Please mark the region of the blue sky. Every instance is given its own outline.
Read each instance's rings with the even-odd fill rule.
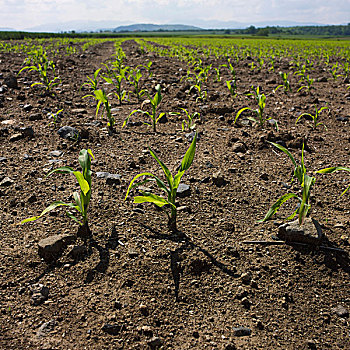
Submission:
[[[77,20],[92,21],[111,21],[117,23],[148,23],[165,24],[170,23],[193,24],[197,25],[202,21],[233,21],[247,23],[255,23],[263,21],[275,21],[286,20],[290,21],[326,24],[342,24],[350,22],[350,0],[233,0],[19,0],[0,0],[0,28],[8,27],[16,29],[25,29],[43,24],[68,22]]]

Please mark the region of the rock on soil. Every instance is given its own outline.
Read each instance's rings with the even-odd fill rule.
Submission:
[[[60,257],[67,246],[72,243],[76,240],[76,235],[60,234],[61,235],[56,235],[45,238],[39,241],[38,245],[39,251],[39,256],[44,259],[48,263],[56,261]]]

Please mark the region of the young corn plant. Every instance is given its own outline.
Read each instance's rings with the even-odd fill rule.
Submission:
[[[150,147],[149,152],[158,163],[163,171],[167,181],[167,184],[160,179],[154,174],[147,172],[136,175],[129,184],[125,199],[126,200],[131,190],[139,187],[150,181],[155,181],[159,188],[166,193],[166,197],[162,197],[152,193],[151,192],[141,191],[142,196],[138,196],[134,197],[134,203],[153,203],[164,210],[168,218],[168,227],[173,233],[177,233],[177,213],[176,200],[177,190],[182,177],[187,169],[188,170],[192,164],[195,154],[197,136],[197,132],[190,146],[183,158],[179,169],[176,175],[173,176],[168,168],[157,156]],[[147,178],[140,182],[135,183],[136,180],[144,176]]]
[[[44,86],[47,94],[53,94],[53,88],[59,85],[60,81],[61,81],[59,77],[55,75],[55,66],[53,62],[48,60],[42,63],[37,63],[37,65],[28,66],[24,67],[20,70],[18,74],[19,74],[24,70],[29,69],[29,72],[33,71],[37,71],[41,80],[41,82],[36,82],[32,84],[31,83],[31,87],[38,85],[40,85]],[[48,72],[52,71],[54,76],[52,79],[49,77],[50,73]]]
[[[122,126],[123,127],[126,125],[129,120],[129,119],[133,114],[137,113],[141,113],[146,115],[152,120],[151,124],[146,122],[145,124],[153,127],[153,131],[156,132],[156,128],[157,122],[166,114],[163,112],[158,115],[157,114],[157,109],[160,104],[162,100],[161,90],[161,86],[158,84],[155,89],[156,89],[156,93],[153,98],[147,93],[149,98],[149,99],[144,101],[141,106],[141,108],[146,104],[151,104],[152,110],[152,112],[145,111],[141,109],[133,110],[125,120]]]
[[[311,206],[310,203],[310,197],[312,186],[314,185],[316,178],[308,175],[307,175],[305,166],[304,161],[304,143],[302,149],[302,153],[301,162],[298,166],[294,158],[290,152],[286,148],[281,145],[271,142],[270,142],[273,146],[277,148],[286,154],[291,160],[294,166],[294,173],[293,177],[295,177],[301,187],[301,197],[294,193],[287,193],[280,197],[270,208],[264,218],[257,222],[264,222],[271,218],[280,208],[282,204],[293,198],[298,199],[299,205],[296,209],[286,220],[292,220],[297,214],[298,216],[299,225],[303,224]]]
[[[315,113],[314,115],[309,113],[302,113],[297,119],[295,125],[304,115],[305,117],[307,116],[311,117],[313,121],[313,128],[316,129],[318,125],[323,125],[323,127],[327,130],[326,124],[325,126],[323,122],[318,122],[319,116],[322,111],[328,109],[328,107],[327,106],[319,108],[318,110],[315,104]]]
[[[89,76],[87,76],[88,81],[84,83],[83,84],[80,89],[81,89],[85,86],[87,86],[93,92],[97,90],[98,80],[98,75],[102,68],[98,68],[94,73],[93,78],[92,78]]]
[[[198,112],[191,113],[186,110],[185,108],[181,108],[181,110],[185,113],[186,117],[183,121],[182,124],[182,131],[189,130],[187,131],[191,131],[195,129],[196,127],[196,121],[199,121],[200,119],[200,113]]]
[[[111,70],[105,63],[106,69],[107,67],[108,76],[102,76],[102,77],[107,83],[112,84],[116,88],[116,92],[114,93],[118,100],[121,106],[122,102],[125,98],[127,93],[126,91],[122,89],[122,83],[125,78],[125,76],[127,69],[126,67],[124,68],[119,69],[119,73],[118,74],[116,70]]]
[[[73,174],[76,178],[80,187],[80,192],[74,192],[73,196],[75,203],[68,203],[61,201],[56,201],[52,203],[46,208],[42,212],[40,215],[28,218],[21,221],[20,224],[22,224],[36,220],[58,207],[63,206],[76,210],[80,214],[81,218],[78,218],[69,211],[66,212],[68,217],[72,219],[80,225],[78,232],[82,237],[86,237],[91,233],[88,226],[88,209],[91,197],[91,177],[92,173],[91,168],[91,158],[94,159],[93,152],[89,149],[82,149],[79,154],[78,160],[83,172],[75,170],[69,166],[60,167],[49,172],[45,177],[47,177],[55,173],[62,174]]]
[[[322,169],[316,172],[316,173],[325,174],[330,174],[339,171],[346,171],[350,172],[350,168],[339,166],[337,167],[331,167]],[[342,192],[341,196],[342,196],[350,189],[350,185]]]
[[[226,84],[228,89],[230,93],[232,98],[233,98],[234,100],[237,95],[237,84],[236,79],[234,79],[230,81],[226,81]]]
[[[61,109],[59,110],[55,113],[50,112],[48,115],[50,119],[51,118],[52,118],[52,122],[55,128],[57,126],[55,125],[59,122],[60,118],[60,115],[63,110],[64,109]]]
[[[283,88],[285,93],[287,94],[287,93],[292,91],[289,80],[288,79],[288,74],[284,72],[279,72],[280,77],[281,76],[283,83],[283,84],[277,86],[275,90],[275,93],[279,88]]]
[[[91,97],[92,97],[98,102],[96,108],[96,117],[98,114],[100,109],[101,103],[103,106],[104,111],[105,109],[106,115],[108,120],[107,125],[110,131],[114,131],[115,119],[112,114],[111,110],[111,106],[109,102],[109,97],[112,93],[108,94],[107,95],[103,89],[99,89],[94,91],[94,95],[86,95],[82,98]],[[102,114],[103,116],[103,111]]]
[[[260,93],[260,87],[258,86],[255,90],[253,86],[252,87],[254,92],[252,93],[247,94],[247,96],[253,96],[255,99],[257,103],[258,107],[257,109],[253,109],[249,107],[245,107],[239,110],[236,115],[234,122],[235,124],[239,117],[244,111],[248,110],[252,111],[256,114],[256,118],[251,117],[247,117],[247,119],[251,120],[256,123],[260,123],[259,124],[262,128],[266,121],[272,119],[271,117],[267,119],[264,115],[264,111],[266,104],[266,98],[265,94]],[[277,129],[277,124],[276,127]]]
[[[306,81],[306,85],[301,86],[297,91],[298,92],[302,90],[303,89],[307,89],[308,92],[310,92],[313,87],[312,86],[313,82],[314,84],[314,79],[310,78],[309,74],[308,76],[307,74],[306,76],[299,81],[299,82],[303,82],[304,79]]]
[[[131,69],[129,72],[128,79],[129,83],[134,87],[134,91],[132,93],[136,96],[138,100],[141,100],[142,96],[147,92],[145,90],[141,88],[141,82],[142,74],[140,70],[138,69]]]

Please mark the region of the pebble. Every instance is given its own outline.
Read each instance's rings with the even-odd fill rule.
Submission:
[[[348,318],[349,316],[349,311],[342,305],[337,305],[336,307],[332,308],[332,312],[336,314],[340,317],[344,318]]]
[[[156,337],[154,337],[147,342],[148,346],[152,349],[156,349],[160,348],[163,344],[163,342],[160,338]]]
[[[177,196],[181,198],[187,197],[190,196],[191,192],[190,186],[186,184],[182,183],[180,183],[177,189]]]
[[[8,177],[6,177],[2,179],[0,183],[0,186],[5,187],[11,186],[14,182],[13,180]]]
[[[73,243],[76,239],[76,235],[60,234],[51,236],[50,236],[39,241],[38,245],[39,251],[39,256],[44,259],[48,263],[56,261],[61,255],[65,249],[69,245],[67,244]]]
[[[42,284],[35,284],[31,286],[30,287],[30,292],[32,295],[31,300],[31,304],[35,306],[37,306],[41,304],[47,300],[49,293],[49,288],[45,286]]]
[[[53,331],[55,326],[56,326],[56,321],[54,320],[50,320],[50,321],[43,323],[38,330],[36,334],[38,338],[42,338],[47,336],[48,334],[49,333]]]
[[[244,327],[240,326],[242,327],[233,328],[233,334],[236,336],[250,336],[252,331],[251,330],[250,328]]]

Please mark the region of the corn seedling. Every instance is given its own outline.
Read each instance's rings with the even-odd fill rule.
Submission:
[[[252,87],[254,92],[252,93],[247,94],[247,96],[253,96],[255,99],[257,103],[258,107],[257,109],[253,109],[249,107],[245,107],[239,110],[236,115],[234,122],[235,124],[239,117],[244,111],[248,110],[252,111],[256,114],[256,118],[251,117],[247,117],[247,119],[251,120],[256,123],[259,123],[261,127],[262,126],[264,125],[266,121],[272,119],[271,117],[269,118],[265,118],[264,114],[264,110],[266,105],[266,98],[265,94],[260,93],[260,89],[258,86],[255,90],[253,86]]]
[[[61,113],[64,110],[62,109],[59,110],[55,113],[51,113],[50,111],[49,116],[49,117],[53,119],[52,123],[54,124],[54,127],[56,127],[56,125],[60,118],[59,117]]]
[[[197,138],[197,132],[190,146],[186,152],[176,175],[173,177],[169,169],[157,156],[150,147],[149,151],[153,158],[157,161],[164,173],[167,181],[167,185],[154,174],[147,172],[136,175],[132,180],[129,185],[125,199],[126,200],[130,192],[130,190],[141,186],[150,181],[155,181],[160,189],[166,193],[166,197],[165,198],[146,191],[141,191],[142,196],[138,196],[134,197],[134,203],[153,203],[164,210],[168,218],[168,227],[173,233],[177,233],[177,213],[176,200],[177,190],[182,177],[187,169],[189,169],[192,164],[194,158]],[[144,176],[148,177],[145,180],[135,183],[136,180]],[[169,206],[170,210],[164,208]]]
[[[41,80],[41,82],[36,82],[32,84],[31,83],[31,87],[38,85],[41,85],[45,87],[47,93],[52,93],[53,88],[58,85],[59,85],[60,81],[60,77],[54,76],[51,80],[49,76],[49,72],[51,69],[54,75],[55,75],[55,66],[53,62],[53,61],[46,60],[44,63],[37,63],[37,65],[27,66],[23,67],[19,72],[18,74],[19,74],[24,70],[29,69],[29,72],[33,71],[37,71]]]
[[[314,83],[314,79],[310,78],[309,75],[306,75],[306,76],[302,78],[299,82],[303,82],[301,81],[305,80],[307,85],[304,85],[300,87],[297,91],[298,92],[305,88],[306,89],[307,89],[309,93],[312,88],[312,84]]]
[[[300,118],[304,116],[308,116],[312,118],[313,122],[313,127],[315,130],[317,126],[322,125],[323,125],[326,130],[327,130],[327,127],[322,122],[318,122],[318,120],[320,113],[324,110],[328,109],[328,107],[327,106],[319,108],[318,110],[315,104],[315,113],[314,115],[309,113],[303,113],[297,118],[296,123],[300,120]]]
[[[108,120],[107,124],[108,128],[112,131],[114,127],[115,123],[115,120],[111,112],[111,106],[108,99],[111,94],[106,94],[104,90],[101,89],[93,91],[95,95],[86,95],[82,98],[91,97],[92,97],[97,101],[98,101],[96,108],[96,116],[98,115],[101,104],[103,105],[103,109],[106,111],[106,115]]]
[[[230,81],[226,81],[226,84],[228,89],[230,93],[232,98],[234,99],[237,95],[237,86],[236,79],[234,79]]]
[[[280,77],[281,76],[283,83],[283,84],[277,86],[275,90],[275,92],[280,88],[284,88],[284,92],[287,93],[292,91],[290,85],[288,78],[288,74],[284,72],[279,72]]]
[[[316,179],[306,174],[306,170],[304,162],[304,143],[302,149],[301,164],[297,165],[296,161],[290,152],[286,148],[281,145],[271,142],[270,143],[274,146],[285,153],[291,160],[294,166],[294,176],[298,181],[301,188],[301,197],[294,193],[289,193],[285,194],[278,199],[270,208],[264,218],[257,222],[264,222],[271,218],[279,209],[281,205],[290,199],[295,198],[298,200],[299,204],[298,208],[286,219],[291,221],[298,213],[298,220],[300,225],[302,225],[306,217],[311,206],[309,202],[312,187]]]
[[[130,116],[136,113],[141,113],[146,115],[151,119],[152,123],[153,124],[147,123],[143,123],[145,124],[153,127],[153,131],[156,132],[156,126],[159,119],[163,117],[165,114],[164,112],[157,115],[157,109],[162,100],[161,89],[160,85],[158,84],[155,89],[156,89],[156,93],[153,98],[147,93],[149,98],[149,99],[142,102],[141,108],[146,104],[151,104],[152,110],[152,112],[145,111],[141,109],[133,110],[125,120],[122,127],[126,125],[129,120]]]
[[[101,67],[100,69],[97,69],[94,73],[93,78],[92,78],[89,76],[87,76],[88,81],[84,83],[81,87],[87,86],[91,89],[89,90],[95,91],[97,90],[98,80],[97,78],[100,71],[101,71]]]
[[[338,74],[339,66],[338,68],[338,63],[334,64],[330,70],[330,74],[331,73],[334,80],[337,80],[337,78],[342,76],[342,74]]]
[[[108,83],[113,85],[116,89],[115,95],[119,101],[120,106],[125,98],[127,93],[126,91],[122,89],[122,83],[125,78],[125,73],[126,75],[127,68],[121,68],[118,74],[116,70],[112,70],[105,64],[106,69],[107,67],[108,77],[105,76],[101,77]]]
[[[134,91],[132,93],[136,96],[138,100],[141,100],[142,96],[147,92],[145,90],[141,88],[141,82],[142,74],[140,70],[138,69],[131,69],[129,72],[128,79],[129,83],[134,87]]]
[[[91,158],[95,159],[92,152],[90,149],[82,149],[79,154],[78,160],[82,169],[82,172],[73,169],[73,168],[66,166],[55,169],[49,172],[46,176],[47,177],[55,173],[62,174],[74,174],[80,187],[80,193],[74,191],[73,196],[75,203],[66,203],[62,201],[56,201],[50,204],[48,207],[44,209],[40,215],[28,218],[21,221],[20,224],[22,224],[36,220],[58,207],[63,206],[76,210],[81,215],[81,219],[79,219],[68,210],[67,213],[68,217],[77,222],[81,227],[82,232],[89,233],[88,224],[88,208],[91,197]]]
[[[188,131],[191,131],[195,129],[197,119],[199,122],[200,118],[200,113],[196,112],[192,113],[192,114],[187,111],[186,109],[182,108],[181,109],[184,113],[185,111],[186,118],[183,120],[182,125],[182,129],[184,132],[187,128]]]
[[[323,169],[320,170],[315,173],[326,174],[330,174],[339,171],[346,171],[350,172],[350,168],[348,168],[339,166],[337,167],[331,167]],[[342,196],[350,189],[350,185],[342,192],[341,196]]]

